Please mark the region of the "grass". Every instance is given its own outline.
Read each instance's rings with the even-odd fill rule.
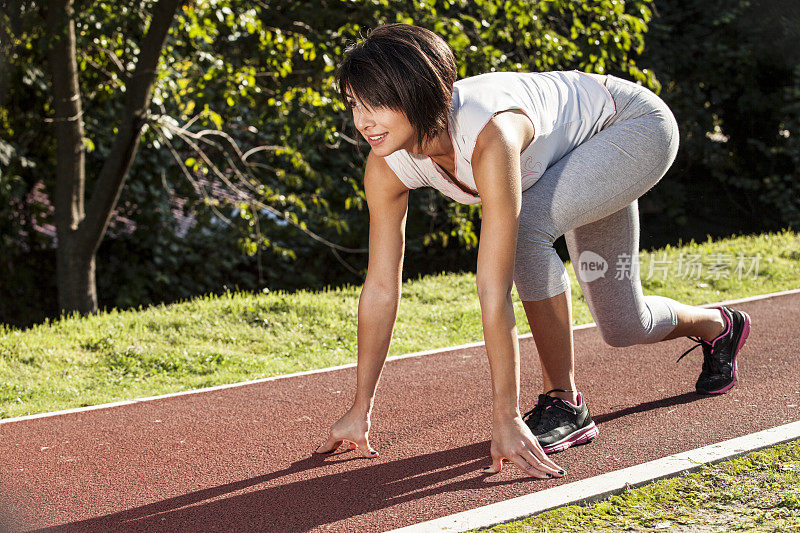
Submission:
[[[21,331],[0,325],[0,419],[185,390],[355,362],[357,314],[360,287],[351,286],[341,289],[312,292],[229,293],[222,296],[202,297],[166,306],[124,311],[112,310],[88,317],[66,317]],[[797,288],[800,263],[800,234],[787,230],[777,233],[735,237],[714,242],[691,243],[640,253],[642,283],[645,293],[666,296],[688,304],[699,304]],[[479,302],[476,295],[474,273],[426,276],[406,283],[389,355],[483,340]],[[593,321],[570,264],[566,266],[572,282],[573,322],[579,324]],[[680,258],[694,258],[704,269],[695,278],[678,271]],[[521,304],[514,291],[514,303],[518,333],[530,332]],[[733,262],[714,276],[707,271],[711,264],[727,258]],[[735,269],[738,255],[743,257],[745,269],[753,267],[748,276],[738,276]],[[657,259],[666,269],[651,276],[650,267]],[[607,275],[614,275],[616,266],[611,264]]]
[[[481,530],[508,533],[538,533],[614,531],[655,532],[706,532],[715,531],[796,532],[800,530],[800,441],[794,441],[710,466],[703,466],[699,471],[643,486],[586,506],[572,505],[545,512],[526,519]]]

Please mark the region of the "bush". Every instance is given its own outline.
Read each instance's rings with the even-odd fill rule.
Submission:
[[[148,124],[108,234],[96,260],[100,305],[129,306],[222,290],[222,285],[244,289],[310,287],[362,282],[367,262],[366,254],[335,254],[279,218],[283,216],[349,248],[366,248],[368,227],[362,183],[364,145],[352,147],[344,108],[332,83],[332,68],[347,44],[368,28],[387,22],[411,22],[430,28],[448,40],[456,52],[461,77],[493,70],[547,70],[576,68],[599,72],[613,70],[654,85],[653,73],[640,71],[632,60],[643,44],[651,1],[577,3],[568,0],[407,2],[396,0],[327,0],[317,4],[287,0],[273,3],[220,1],[213,3],[187,3],[178,16],[165,46]],[[33,269],[34,275],[9,266],[4,269],[0,299],[11,293],[28,306],[25,319],[16,308],[0,309],[0,320],[18,324],[38,314],[52,316],[53,268],[49,239],[32,238],[22,223],[53,224],[53,213],[45,198],[55,188],[53,129],[39,127],[50,108],[49,82],[43,55],[47,39],[39,12],[40,2],[14,2],[10,14],[0,13],[6,94],[0,114],[0,177],[11,186],[0,188],[0,232],[8,265]],[[101,47],[129,57],[145,27],[150,4],[118,10],[110,2],[97,2],[78,11],[78,59],[85,114],[88,193],[113,139],[113,125],[123,102],[118,80],[107,75],[119,67]],[[474,267],[481,208],[448,203],[439,193],[423,190],[412,192],[407,235],[406,275]],[[223,182],[247,170],[230,159],[231,151],[207,147],[209,159],[202,158],[187,139],[169,131],[169,126],[192,122],[192,131],[221,129],[243,148],[271,145],[253,157],[252,174],[240,181],[245,197],[224,188]],[[195,218],[198,225],[187,235],[175,234],[170,199],[182,198],[184,211]],[[43,188],[45,197],[22,203],[37,188]],[[27,254],[41,253],[42,264],[31,265]],[[195,185],[203,179],[211,192],[201,195]],[[222,217],[239,220],[232,228],[220,224]],[[185,164],[190,175],[185,177],[173,156]],[[48,274],[45,284],[33,281]]]
[[[639,63],[656,72],[662,85],[661,96],[673,109],[681,129],[681,147],[675,164],[658,186],[647,196],[650,208],[655,207],[654,229],[662,228],[666,237],[703,238],[707,235],[720,237],[738,233],[765,232],[800,226],[800,64],[797,43],[800,36],[800,4],[792,0],[656,0],[653,19]]]

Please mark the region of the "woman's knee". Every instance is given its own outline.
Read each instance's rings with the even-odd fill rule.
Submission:
[[[530,245],[540,245],[551,246],[560,234],[557,229],[544,199],[535,196],[536,184],[523,192],[523,194],[517,237],[518,243],[518,249]]]
[[[678,303],[671,299],[656,295],[629,298],[624,295],[629,292],[640,293],[641,289],[636,287],[621,290],[626,287],[608,288],[598,293],[588,289],[587,301],[591,295],[591,311],[604,342],[614,347],[624,347],[642,344],[650,344],[660,342],[677,327],[678,319],[676,307]]]
[[[599,331],[604,342],[610,346],[615,347],[627,347],[646,343],[648,336],[648,332],[639,324],[633,323],[623,326],[616,326],[602,325],[598,324]]]
[[[570,291],[571,287],[569,277],[551,280],[545,283],[541,283],[542,279],[541,277],[537,279],[538,283],[533,283],[531,278],[525,277],[515,276],[515,284],[520,300],[524,302],[531,301],[539,301],[554,297]]]
[[[527,247],[543,247],[547,248],[552,247],[558,236],[556,230],[551,221],[537,217],[536,219],[524,218],[521,215],[518,229],[517,238],[517,249],[523,251]]]

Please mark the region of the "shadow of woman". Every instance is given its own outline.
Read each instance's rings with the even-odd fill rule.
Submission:
[[[304,531],[435,494],[513,484],[531,483],[524,489],[533,492],[552,485],[520,473],[514,479],[497,481],[480,470],[489,463],[489,440],[455,448],[387,462],[363,457],[354,450],[325,454],[316,454],[296,461],[284,469],[251,478],[196,491],[107,515],[67,524],[42,531],[182,531],[215,530]],[[676,396],[648,402],[595,416],[595,421],[600,424],[633,414],[694,402],[705,397],[695,393],[685,393]],[[341,463],[354,463],[351,470],[330,474],[316,470]],[[261,484],[269,485],[260,489],[246,491]],[[456,479],[470,474],[474,474],[466,479]]]
[[[204,489],[115,513],[46,529],[40,531],[185,531],[214,530],[303,531],[434,494],[518,483],[531,483],[530,492],[544,488],[542,481],[522,474],[510,480],[495,481],[480,469],[489,464],[489,440],[465,446],[377,464],[371,459],[358,455],[344,458],[350,451],[326,455],[314,455],[294,462],[287,468],[252,478]],[[332,464],[361,461],[370,463],[344,472],[327,474],[314,471]],[[260,490],[243,491],[263,484],[271,484]],[[474,474],[466,479],[455,479],[470,474]]]
[[[681,394],[657,400],[646,402],[607,413],[603,413],[592,417],[597,424],[600,424],[626,416],[639,413],[690,403],[709,398],[710,396],[701,395],[694,392],[688,392]]]

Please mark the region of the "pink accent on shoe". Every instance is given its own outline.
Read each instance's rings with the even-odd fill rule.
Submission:
[[[577,404],[571,402],[566,400],[564,400],[564,402],[573,407],[579,408],[582,404],[582,396],[580,392],[576,393],[577,399]]]
[[[721,338],[725,336],[729,333],[732,326],[731,322],[727,315],[727,313],[723,310],[723,306],[718,306],[713,308],[720,310],[723,317],[726,322],[726,327],[723,333],[722,333],[709,343],[713,349],[716,342]]]
[[[734,355],[734,366],[733,379],[731,383],[720,389],[707,392],[710,394],[721,394],[726,392],[732,388],[738,380],[738,355],[746,340],[750,333],[751,319],[749,315],[746,312],[740,311],[744,316],[744,327]]]
[[[590,425],[560,442],[543,448],[543,451],[548,454],[562,451],[572,446],[577,445],[584,444],[589,442],[598,436],[599,430],[593,421]]]

